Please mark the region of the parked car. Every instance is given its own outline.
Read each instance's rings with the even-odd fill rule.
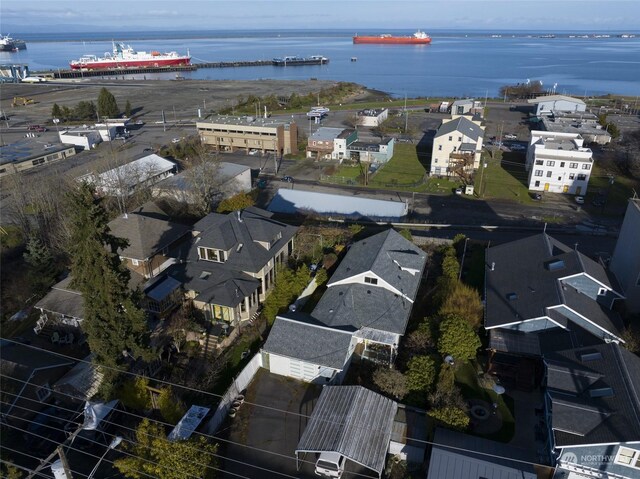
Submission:
[[[175,144],[180,142],[181,141],[180,138],[174,138],[170,141]]]
[[[461,188],[456,188],[455,190],[455,194],[458,195],[462,195],[463,191],[463,189]]]
[[[292,183],[294,182],[294,178],[290,176],[287,175],[282,177],[282,181]]]
[[[517,135],[509,133],[504,135],[504,139],[509,140],[517,140]]]
[[[531,195],[532,199],[538,201],[542,200],[542,194],[538,193],[534,193],[532,194]]]
[[[144,148],[143,152],[154,152],[154,149],[152,148]]]
[[[143,125],[146,123],[142,120],[138,120],[134,123],[137,125]]]
[[[584,204],[585,200],[583,196],[575,196],[575,202],[580,205]]]
[[[248,153],[250,155],[257,155],[259,152],[259,150],[257,149],[250,149]]]

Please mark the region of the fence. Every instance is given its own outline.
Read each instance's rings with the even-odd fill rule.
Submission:
[[[234,380],[223,396],[213,416],[206,426],[205,433],[211,435],[215,433],[224,421],[235,398],[249,385],[256,373],[262,367],[262,356],[259,350]]]

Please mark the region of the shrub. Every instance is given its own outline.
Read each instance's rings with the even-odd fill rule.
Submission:
[[[145,410],[150,408],[151,404],[148,388],[148,379],[141,377],[137,378],[125,381],[121,386],[117,396],[126,407],[136,410]]]
[[[412,391],[419,391],[428,392],[432,387],[437,373],[435,360],[429,356],[424,355],[422,356],[415,356],[408,361],[406,374],[408,390]]]
[[[455,282],[451,287],[439,310],[439,315],[446,316],[457,315],[465,318],[472,327],[477,330],[480,326],[483,318],[484,308],[478,292],[476,289],[460,282]]]
[[[183,403],[174,397],[171,387],[166,387],[161,389],[161,391],[157,399],[157,405],[161,415],[165,421],[172,424],[176,424],[184,415],[186,411],[186,408]]]
[[[445,318],[440,325],[440,335],[438,341],[438,351],[443,355],[451,355],[457,360],[466,360],[476,358],[477,349],[482,345],[480,339],[474,330],[464,318],[456,315],[452,315]]]
[[[407,378],[402,373],[395,369],[391,369],[386,367],[379,367],[373,374],[373,382],[381,391],[391,396],[396,400],[400,400],[406,396],[409,391],[407,383],[408,383]]]
[[[432,409],[426,413],[435,419],[437,423],[451,429],[462,431],[466,430],[470,423],[470,419],[466,411],[454,406],[446,406]]]

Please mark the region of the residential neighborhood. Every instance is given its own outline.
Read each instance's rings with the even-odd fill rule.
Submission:
[[[388,59],[387,42],[420,70],[425,52],[438,56],[440,44],[467,42],[467,36],[365,34],[366,21],[341,51],[342,33],[224,33],[210,55],[258,39],[262,49],[254,59],[204,61],[203,54],[137,50],[115,40],[103,60],[121,62],[117,69],[95,67],[98,56],[86,54],[64,69],[36,72],[41,81],[25,81],[24,67],[0,65],[0,294],[0,476],[10,478],[185,478],[640,479],[640,114],[633,97],[545,85],[549,77],[530,67],[540,80],[491,77],[493,90],[477,87],[412,94],[331,78],[346,64],[356,79],[378,55]],[[606,41],[569,35],[492,33],[473,37],[487,45],[525,42],[553,45]],[[332,46],[332,59],[307,51],[310,34]],[[393,75],[405,90],[419,80],[386,71],[391,63],[381,63],[379,77]],[[276,46],[299,47],[303,56],[266,57]],[[127,55],[175,63],[124,66]],[[177,39],[150,32],[142,45]],[[634,42],[633,37],[614,36],[616,46]],[[203,32],[192,42],[210,42]]]

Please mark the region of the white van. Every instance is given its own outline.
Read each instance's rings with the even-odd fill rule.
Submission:
[[[323,477],[340,479],[344,471],[345,456],[335,452],[322,452],[317,460],[315,468],[315,474]]]

